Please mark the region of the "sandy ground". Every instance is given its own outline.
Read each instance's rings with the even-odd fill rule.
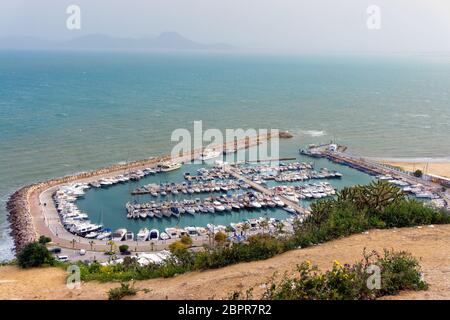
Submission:
[[[167,279],[155,279],[136,282],[135,287],[150,289],[148,293],[141,292],[133,299],[225,299],[232,290],[244,290],[255,285],[255,295],[261,292],[260,284],[276,272],[281,273],[292,271],[299,262],[306,260],[310,260],[322,269],[329,269],[335,259],[343,263],[352,263],[360,259],[364,248],[382,251],[383,248],[409,251],[421,261],[425,279],[430,285],[429,290],[420,292],[404,292],[397,296],[387,298],[398,299],[450,299],[450,225],[443,226],[427,226],[416,228],[411,228],[387,230],[374,230],[310,248],[291,251],[267,260],[248,263],[243,263],[215,270],[200,272],[194,272]],[[44,268],[28,270],[21,270],[16,267],[6,266],[0,268],[0,299],[107,299],[106,291],[110,288],[118,286],[117,283],[100,284],[95,282],[83,283],[80,289],[69,290],[65,285],[66,272],[57,268]]]
[[[427,163],[421,162],[399,162],[383,161],[381,162],[400,167],[408,171],[422,170],[422,172],[436,175],[444,177],[450,178],[450,162],[431,162]]]

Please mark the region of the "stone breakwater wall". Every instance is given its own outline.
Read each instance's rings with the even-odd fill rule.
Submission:
[[[181,154],[175,160],[169,155],[147,159],[135,161],[124,164],[116,164],[96,170],[52,179],[45,181],[36,183],[22,187],[9,197],[6,208],[8,212],[8,220],[10,224],[11,234],[14,240],[15,247],[15,251],[19,252],[26,244],[37,240],[39,235],[33,222],[33,216],[31,212],[31,198],[36,197],[36,203],[39,204],[39,195],[44,191],[53,187],[92,178],[139,168],[149,166],[154,166],[163,161],[178,161],[182,160],[187,161],[195,159],[202,152],[202,148]],[[270,133],[266,135],[241,139],[238,141],[234,141],[234,146],[246,148],[261,143],[266,140],[273,138]],[[225,149],[231,146],[224,143],[223,146],[219,145],[214,149]]]
[[[155,165],[160,162],[171,158],[169,157],[160,157],[147,160],[142,160],[120,165],[114,165],[97,170],[88,172],[84,172],[68,176],[53,179],[37,183],[23,187],[10,196],[7,203],[8,218],[11,230],[11,234],[14,240],[15,249],[18,253],[27,243],[38,240],[38,236],[33,223],[33,218],[30,209],[30,198],[35,195],[37,196],[43,191],[56,186],[75,182],[86,179],[92,178],[96,176],[107,175],[114,172],[124,170],[128,170],[146,165]]]

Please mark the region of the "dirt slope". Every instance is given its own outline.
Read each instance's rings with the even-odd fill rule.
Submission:
[[[388,230],[375,230],[310,248],[292,251],[264,261],[238,264],[220,269],[201,272],[194,272],[167,279],[156,279],[136,282],[136,287],[152,289],[149,293],[139,293],[134,299],[193,299],[226,298],[228,293],[237,289],[245,289],[251,286],[257,286],[256,293],[261,290],[258,285],[277,271],[281,273],[293,270],[298,263],[305,260],[310,260],[321,268],[326,269],[331,267],[333,260],[337,260],[343,263],[352,263],[360,259],[363,248],[379,250],[386,248],[400,250],[407,250],[420,259],[426,281],[430,284],[429,290],[422,292],[405,292],[395,297],[388,297],[394,299],[450,299],[450,225]],[[118,285],[113,283],[101,284],[93,282],[83,283],[81,289],[70,290],[65,287],[65,273],[62,269],[52,268],[25,270],[20,270],[15,267],[0,267],[0,299],[105,299],[107,290]]]

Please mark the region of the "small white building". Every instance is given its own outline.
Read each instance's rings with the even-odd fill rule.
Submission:
[[[330,144],[328,148],[329,151],[332,152],[336,152],[338,148],[337,144]]]

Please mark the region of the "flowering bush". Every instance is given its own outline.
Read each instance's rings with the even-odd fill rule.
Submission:
[[[297,274],[291,277],[287,275],[278,283],[272,278],[266,285],[266,290],[263,295],[263,299],[274,300],[321,300],[325,299],[336,300],[365,300],[398,293],[401,290],[425,290],[428,286],[421,278],[419,262],[407,252],[397,252],[385,250],[383,257],[374,251],[369,254],[364,253],[364,258],[359,262],[353,265],[344,264],[334,261],[332,269],[321,273],[317,266],[312,265],[309,261],[304,262],[297,266]],[[370,272],[378,268],[380,277],[379,287],[373,284],[372,279],[377,275]],[[236,293],[233,297],[240,297]]]

